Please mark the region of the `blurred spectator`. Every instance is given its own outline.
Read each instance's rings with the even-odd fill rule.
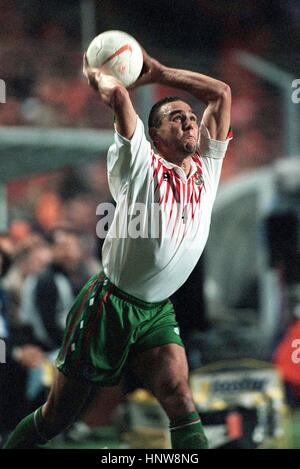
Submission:
[[[77,196],[72,198],[65,202],[65,221],[71,225],[75,229],[91,234],[95,233],[96,219],[96,208],[98,204],[95,195],[91,194],[80,194]]]
[[[17,250],[17,246],[22,244],[24,241],[27,245],[27,241],[30,237],[31,233],[31,227],[29,223],[24,220],[15,220],[15,221],[11,223],[9,230],[10,238],[11,238],[11,242],[14,243],[15,250]]]
[[[26,387],[26,368],[30,368],[40,366],[43,356],[42,351],[37,347],[33,345],[16,346],[14,330],[10,315],[10,305],[9,296],[3,285],[3,278],[7,272],[12,261],[11,252],[7,237],[2,235],[0,239],[0,338],[5,341],[5,363],[0,364],[0,432],[0,448],[6,436],[12,429],[18,420],[28,412],[25,391]]]
[[[53,190],[46,190],[41,193],[36,202],[34,211],[36,220],[39,226],[40,226],[46,231],[51,231],[56,226],[63,221],[63,211],[62,202],[58,194]]]
[[[73,294],[77,295],[88,278],[101,270],[101,264],[95,259],[91,255],[89,251],[90,247],[89,238],[77,230],[70,228],[57,228],[54,232],[53,236],[54,242],[54,248],[53,250],[55,263],[59,266],[66,275],[71,283]]]
[[[33,272],[26,278],[22,291],[22,297],[20,309],[20,323],[24,326],[30,326],[35,342],[42,346],[45,351],[54,351],[59,348],[62,340],[65,324],[66,317],[73,303],[74,298],[80,290],[83,285],[90,276],[98,271],[99,265],[86,257],[86,252],[82,241],[79,236],[74,230],[62,229],[57,229],[53,234],[52,257],[52,262],[48,264],[45,268],[35,273]]]
[[[19,320],[18,316],[21,299],[21,292],[25,279],[30,275],[39,273],[51,260],[51,253],[48,246],[43,237],[37,234],[31,234],[19,243],[15,242],[16,248],[14,252],[13,262],[10,268],[6,274],[3,283],[10,299],[10,319],[13,324],[17,324]]]
[[[0,245],[0,338],[4,340],[8,339],[9,331],[9,322],[8,301],[7,294],[4,288],[3,289],[2,279],[5,274],[9,268],[10,262],[11,262],[10,257],[1,244]]]
[[[0,416],[1,414],[0,423],[0,448],[3,440],[10,428],[7,427],[7,422],[3,421],[2,417],[5,411],[6,404],[7,385],[7,367],[5,363],[1,363],[3,358],[7,361],[7,356],[9,352],[9,317],[7,296],[2,284],[2,278],[5,274],[9,266],[9,257],[5,251],[0,244],[0,313],[0,339],[5,342],[5,357],[3,357],[1,353],[0,374]],[[3,348],[1,348],[1,352],[3,352]]]

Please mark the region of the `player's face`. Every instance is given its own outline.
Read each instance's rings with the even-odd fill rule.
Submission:
[[[196,115],[188,104],[182,101],[176,101],[163,105],[160,111],[160,125],[156,133],[158,145],[164,149],[168,149],[176,155],[179,153],[185,156],[191,155],[196,152],[198,145],[199,129],[198,120]]]

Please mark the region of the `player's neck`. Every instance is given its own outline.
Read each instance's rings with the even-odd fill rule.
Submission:
[[[174,158],[174,156],[170,157],[162,155],[165,160],[169,161],[169,162],[178,166],[183,170],[187,177],[190,174],[191,170],[191,163],[192,157],[191,155],[183,157]]]
[[[182,168],[186,175],[188,177],[191,171],[191,156],[187,156],[182,162],[180,166]]]

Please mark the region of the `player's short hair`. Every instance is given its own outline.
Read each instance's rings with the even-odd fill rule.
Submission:
[[[168,96],[161,99],[153,105],[153,106],[150,111],[148,121],[148,128],[154,127],[157,128],[159,127],[161,123],[160,112],[159,112],[162,106],[168,103],[178,101],[182,101],[182,98],[181,98],[177,96]]]

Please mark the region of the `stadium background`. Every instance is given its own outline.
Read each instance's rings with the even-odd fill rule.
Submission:
[[[1,295],[2,313],[10,327],[3,326],[0,335],[7,341],[7,350],[15,375],[3,371],[9,364],[1,364],[1,393],[6,395],[0,430],[4,436],[47,387],[40,389],[38,383],[49,384],[51,373],[48,363],[52,349],[36,337],[35,326],[25,313],[27,300],[32,293],[30,282],[46,269],[56,255],[62,257],[67,242],[76,251],[65,255],[70,284],[74,294],[89,273],[99,269],[101,241],[96,237],[97,205],[110,200],[106,178],[105,153],[111,139],[112,117],[87,86],[81,75],[82,52],[95,34],[108,29],[122,29],[136,37],[152,55],[171,66],[194,69],[229,82],[233,95],[232,122],[235,137],[228,150],[213,218],[211,234],[204,256],[189,280],[174,299],[192,370],[218,363],[216,369],[258,369],[274,365],[284,378],[284,424],[290,438],[273,443],[276,447],[297,446],[300,373],[298,365],[292,362],[292,340],[299,338],[300,292],[299,180],[300,132],[300,104],[292,100],[293,80],[297,79],[300,61],[298,53],[300,8],[297,0],[251,2],[210,0],[136,1],[107,0],[21,1],[1,0],[0,35],[0,77],[6,83],[6,102],[0,104],[0,210],[1,228],[0,247],[2,264]],[[121,387],[99,391],[82,417],[82,424],[61,439],[59,444],[107,446],[111,434],[115,444],[128,422],[122,390],[133,391],[138,385],[128,371]],[[138,112],[145,120],[153,101],[167,91],[158,85],[135,91],[133,97]],[[42,366],[33,367],[21,358],[22,347],[32,343],[45,353]],[[17,390],[13,391],[10,385],[14,375],[18,382]],[[241,411],[244,423],[254,416]],[[240,402],[231,403],[231,410],[243,407]],[[249,433],[240,446],[246,446],[251,438]],[[226,411],[229,402],[216,407]],[[72,231],[58,234],[58,229]]]

